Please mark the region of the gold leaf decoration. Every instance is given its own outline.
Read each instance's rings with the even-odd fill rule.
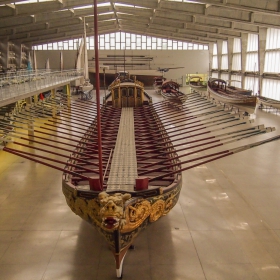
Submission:
[[[151,212],[151,207],[150,202],[146,200],[142,200],[141,202],[137,202],[136,204],[128,206],[126,210],[126,223],[123,227],[121,231],[123,233],[128,232],[135,229],[135,228],[139,227],[150,214]]]
[[[155,202],[152,206],[150,218],[150,222],[154,222],[158,220],[164,213],[165,209],[165,202],[163,200],[159,200]]]

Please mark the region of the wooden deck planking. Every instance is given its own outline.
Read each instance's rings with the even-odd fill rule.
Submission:
[[[134,130],[134,121],[133,108],[122,108],[118,134],[116,144],[113,155],[112,159],[111,168],[109,175],[107,186],[107,190],[123,190],[132,191],[134,190],[135,180],[138,176],[137,169],[137,164],[135,143]]]

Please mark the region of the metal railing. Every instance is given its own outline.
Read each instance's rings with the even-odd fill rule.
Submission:
[[[43,92],[51,88],[65,84],[69,82],[74,81],[84,76],[83,69],[71,69],[62,71],[54,70],[23,70],[3,75],[0,75],[0,101],[11,99],[19,100],[21,96],[25,98],[27,94],[35,94],[39,91]]]

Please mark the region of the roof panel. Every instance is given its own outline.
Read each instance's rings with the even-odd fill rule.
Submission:
[[[196,40],[206,42],[212,42],[216,40],[226,40],[235,36],[239,37],[244,32],[258,33],[261,27],[280,27],[279,0],[208,0],[179,1],[157,0],[122,0],[114,1],[98,0],[98,16],[99,34],[119,31],[144,34],[165,38],[171,38],[183,40]],[[94,21],[92,0],[59,0],[41,1],[28,4],[19,0],[11,1],[3,0],[0,6],[0,33],[1,39],[16,39],[22,42],[32,42],[36,44],[56,40],[60,41],[77,35],[82,24],[82,18],[86,17],[89,32],[93,27]],[[73,30],[73,34],[70,34],[69,28]],[[41,36],[34,36],[41,32]],[[204,36],[207,31],[208,36]]]

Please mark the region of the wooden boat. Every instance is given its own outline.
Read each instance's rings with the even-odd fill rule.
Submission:
[[[174,81],[170,80],[166,80],[168,81],[163,82],[161,89],[161,93],[164,99],[169,102],[172,103],[179,104],[183,104],[187,99],[187,95],[179,90],[180,87],[178,83]]]
[[[257,99],[258,105],[259,103],[259,108],[261,109],[265,108],[270,109],[274,108],[275,109],[280,109],[280,101],[278,100],[276,100],[269,98],[261,96],[258,96]]]
[[[134,240],[144,228],[170,212],[178,200],[182,184],[182,171],[201,165],[206,163],[271,141],[278,140],[280,136],[275,137],[241,147],[216,152],[203,156],[192,156],[224,144],[272,131],[259,126],[220,134],[216,139],[208,137],[196,139],[202,135],[211,132],[208,127],[225,123],[235,122],[231,127],[244,124],[240,117],[230,116],[225,117],[225,111],[220,116],[215,115],[221,110],[213,110],[213,117],[208,109],[214,107],[208,100],[204,106],[205,99],[197,95],[193,96],[184,115],[166,107],[162,103],[155,105],[151,103],[151,99],[145,93],[143,84],[134,80],[116,80],[110,87],[110,93],[104,105],[100,106],[99,82],[96,78],[97,102],[77,100],[72,103],[66,99],[65,104],[71,104],[71,109],[62,110],[60,117],[54,117],[39,127],[45,132],[32,129],[30,123],[36,116],[29,111],[15,115],[19,122],[23,123],[34,133],[28,138],[17,132],[5,136],[4,142],[12,142],[9,137],[17,136],[13,147],[2,146],[2,150],[53,168],[63,171],[62,187],[67,203],[73,212],[94,226],[104,237],[107,241],[115,258],[117,277],[122,278],[122,264],[127,251]],[[185,98],[175,83],[170,83],[172,90],[163,89],[166,94],[167,98],[171,97],[180,102]],[[47,146],[54,147],[54,143],[59,145],[59,149],[69,152],[69,146],[73,152],[68,156],[58,151],[53,152],[47,151]],[[185,140],[190,137],[194,137],[192,141],[173,144],[170,134],[178,141],[179,135]],[[63,169],[49,162],[65,163],[54,156],[68,159]],[[192,149],[186,154],[178,155],[175,146],[182,151]],[[94,0],[94,17],[97,21],[97,1]],[[180,161],[181,157],[191,156],[188,160]],[[169,122],[177,124],[176,130],[171,126]],[[69,124],[68,133],[64,133],[67,128],[61,128]],[[96,66],[96,76],[99,76],[98,64]],[[194,132],[205,128],[206,124],[207,130],[202,132]],[[52,139],[49,145],[49,138],[44,138],[44,133]],[[46,153],[51,156],[41,156],[39,152]],[[15,149],[15,145],[20,145],[22,149]],[[225,130],[224,126],[215,130]],[[95,25],[95,33],[97,38],[98,33]],[[182,167],[183,163],[189,166]],[[199,106],[195,109],[197,101]],[[28,148],[26,152],[22,147]]]
[[[71,108],[62,109],[59,117],[52,116],[51,119],[39,121],[41,130],[34,129],[32,134],[29,138],[21,132],[6,129],[12,127],[23,129],[19,124],[24,124],[31,130],[30,122],[36,119],[38,115],[25,108],[26,112],[17,113],[13,118],[18,124],[0,124],[6,131],[1,141],[5,144],[0,149],[55,169],[63,171],[62,180],[62,189],[68,205],[73,212],[94,226],[105,238],[115,258],[117,277],[122,278],[122,267],[125,255],[135,239],[145,227],[169,213],[178,201],[182,185],[182,172],[214,160],[237,153],[256,146],[280,139],[280,135],[275,137],[232,149],[214,150],[218,147],[274,130],[263,126],[236,128],[247,123],[245,117],[235,116],[214,105],[197,94],[190,94],[185,111],[177,111],[161,102],[154,104],[144,93],[144,86],[139,83],[124,81],[111,86],[113,99],[121,99],[115,102],[108,98],[107,103],[102,105],[99,114],[96,102],[77,100],[71,102]],[[122,102],[122,92],[131,93],[133,89],[134,99],[140,97],[141,103]],[[48,145],[55,148],[58,143],[59,149],[55,151],[47,149]],[[73,151],[70,155],[65,155],[65,151]],[[12,147],[6,146],[9,142],[13,143]],[[215,136],[207,135],[215,131]],[[212,153],[204,153],[214,148]],[[45,133],[51,138],[44,138]],[[21,149],[14,149],[18,144]],[[57,164],[64,164],[61,169]],[[211,126],[216,128],[212,132]],[[130,94],[125,96],[130,99]]]
[[[134,239],[147,225],[156,221],[162,216],[166,215],[175,205],[178,200],[182,182],[181,172],[176,172],[180,167],[180,162],[176,157],[176,152],[170,143],[169,138],[155,111],[147,114],[152,100],[147,95],[141,82],[123,79],[115,81],[110,87],[111,94],[101,112],[101,119],[105,135],[102,141],[106,145],[102,148],[107,160],[103,164],[106,170],[103,175],[103,183],[101,183],[97,175],[98,172],[94,170],[98,164],[98,158],[94,156],[97,152],[97,145],[93,142],[96,138],[97,131],[95,126],[91,127],[80,144],[69,158],[69,163],[65,168],[65,173],[63,177],[63,190],[67,203],[72,211],[91,224],[105,237],[115,257],[117,277],[121,277],[123,259]],[[158,166],[156,170],[147,176],[138,176],[155,156],[164,159],[164,163]],[[166,168],[165,162],[172,162],[172,166],[169,170],[171,174],[162,178],[157,178],[160,169]],[[149,156],[146,160],[137,156],[137,150],[146,146],[150,148]],[[164,155],[152,147],[160,146],[169,152]],[[160,137],[155,139],[152,135],[161,129]],[[82,171],[81,165],[87,170]]]
[[[191,88],[196,89],[200,89],[207,88],[207,82],[202,81],[202,77],[198,76],[190,76],[189,79],[189,84]]]
[[[158,77],[154,77],[153,88],[154,86],[155,92],[160,94],[161,92],[161,88],[164,81],[166,81],[166,78],[162,76],[156,76]]]
[[[233,106],[241,109],[248,113],[254,113],[256,107],[257,101],[257,100],[256,96],[248,96],[247,94],[249,91],[245,89],[238,88],[231,86],[227,86],[225,81],[221,79],[209,79],[207,86],[208,96],[210,98],[212,98],[219,102]]]

